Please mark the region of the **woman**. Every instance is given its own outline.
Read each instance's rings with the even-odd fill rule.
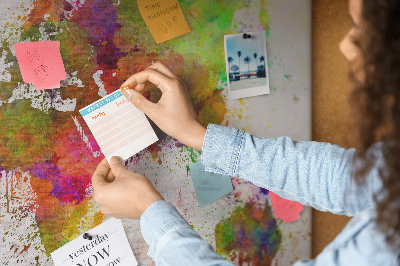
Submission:
[[[289,200],[294,200],[321,210],[351,216],[356,215],[338,236],[316,259],[299,261],[294,265],[398,265],[400,245],[400,166],[400,22],[398,18],[400,11],[400,0],[349,0],[349,11],[354,23],[353,27],[340,45],[341,51],[352,64],[351,78],[354,85],[351,102],[353,107],[354,131],[357,141],[357,149],[345,149],[325,143],[307,142],[296,142],[287,137],[267,139],[251,136],[243,131],[210,124],[206,129],[198,122],[184,83],[162,64],[156,63],[144,71],[131,76],[123,85],[135,89],[123,89],[124,95],[150,118],[165,132],[181,142],[202,152],[202,161],[207,170],[241,178],[268,189]],[[231,265],[214,252],[211,246],[199,237],[173,206],[166,202],[146,177],[127,170],[117,158],[113,157],[110,165],[103,159],[92,177],[95,199],[99,204],[103,213],[119,218],[140,218],[142,234],[149,245],[149,256],[156,260],[157,265]],[[154,84],[161,89],[163,95],[158,103],[151,103],[139,93]]]

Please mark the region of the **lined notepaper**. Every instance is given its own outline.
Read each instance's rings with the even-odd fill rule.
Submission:
[[[119,90],[109,95],[80,110],[80,112],[108,161],[113,156],[119,156],[123,161],[157,141],[158,139],[146,117],[143,113],[132,104],[128,100]]]

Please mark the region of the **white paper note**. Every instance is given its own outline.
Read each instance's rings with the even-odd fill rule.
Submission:
[[[80,110],[80,112],[100,147],[108,162],[112,156],[117,156],[125,160],[147,147],[158,140],[158,138],[155,133],[143,112],[142,112],[129,102],[127,98],[118,90],[103,98]]]
[[[92,240],[84,239],[82,235],[53,252],[51,254],[53,261],[56,266],[103,266],[126,265],[136,266],[138,264],[127,239],[121,220],[113,218],[111,218],[86,233],[92,236]]]

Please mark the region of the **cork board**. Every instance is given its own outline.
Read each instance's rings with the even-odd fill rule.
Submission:
[[[0,264],[23,264],[34,261],[39,265],[52,265],[50,253],[108,218],[102,214],[94,200],[90,179],[96,166],[102,158],[96,140],[79,113],[80,109],[117,90],[126,77],[147,67],[154,61],[161,61],[186,83],[200,120],[203,124],[214,123],[243,129],[249,133],[263,137],[289,136],[296,140],[311,140],[311,6],[310,0],[234,1],[209,1],[205,0],[178,1],[192,32],[159,44],[156,43],[139,12],[136,0],[88,0],[82,1],[60,0],[22,1],[7,0],[0,3],[0,44],[0,86],[0,115],[3,126],[0,130],[0,212],[1,216],[0,233],[7,248],[0,248]],[[165,199],[176,207],[199,235],[216,248],[217,252],[236,264],[263,265],[291,265],[300,258],[309,258],[311,254],[311,208],[307,207],[301,214],[301,219],[287,224],[273,216],[268,191],[236,178],[232,179],[234,192],[200,209],[188,166],[201,159],[199,153],[157,130],[160,141],[127,160],[127,167],[149,178]],[[267,42],[268,62],[271,94],[228,102],[223,37],[227,34],[265,30]],[[67,76],[59,89],[38,91],[31,84],[23,82],[13,46],[16,42],[60,41],[60,49]],[[142,237],[138,221],[124,219],[123,224],[133,251],[140,265],[155,264],[147,255],[148,246]],[[247,56],[248,69],[256,69],[263,62],[255,50],[246,54],[242,48],[243,56],[234,57],[233,63],[240,63]],[[155,100],[160,94],[150,93]]]
[[[339,51],[339,43],[351,28],[351,19],[348,13],[348,1],[344,0],[335,1],[323,0],[318,0],[312,2],[312,54],[313,69],[312,80],[313,89],[312,98],[313,113],[312,118],[312,133],[314,141],[328,142],[348,148],[352,147],[352,141],[347,137],[350,132],[349,128],[350,120],[350,108],[348,103],[351,85],[347,77],[350,65]],[[321,212],[313,209],[312,228],[312,256],[315,257],[322,251],[325,246],[331,242],[342,229],[348,221],[348,217]]]

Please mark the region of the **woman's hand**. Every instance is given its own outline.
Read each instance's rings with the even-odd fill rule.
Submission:
[[[124,218],[139,219],[145,210],[155,201],[164,200],[158,191],[154,187],[150,181],[144,176],[133,172],[127,169],[126,168],[118,157],[112,157],[109,165],[106,159],[103,159],[97,167],[92,177],[92,185],[94,189],[94,200],[100,205],[100,209],[103,214],[110,215],[116,218]]]
[[[193,148],[201,151],[206,131],[206,128],[200,124],[192,104],[190,100],[186,85],[165,66],[161,62],[157,62],[144,71],[137,73],[128,78],[121,86],[121,90],[125,96],[129,99],[134,106],[146,114],[150,119],[156,123],[159,128],[169,135],[175,138],[181,142]],[[153,103],[146,99],[140,92],[153,86],[158,87],[162,93],[162,97],[157,103]]]

